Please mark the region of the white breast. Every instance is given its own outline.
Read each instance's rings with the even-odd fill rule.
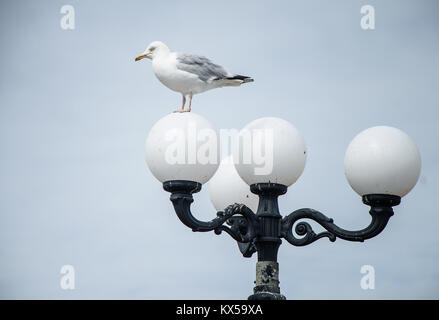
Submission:
[[[170,89],[177,92],[187,95],[191,93],[196,94],[210,89],[210,86],[202,81],[195,75],[185,71],[177,69],[176,65],[177,63],[176,57],[174,53],[172,53],[164,57],[157,57],[153,59],[152,64],[153,71],[156,76],[160,82]]]

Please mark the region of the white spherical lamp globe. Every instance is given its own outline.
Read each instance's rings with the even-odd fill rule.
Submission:
[[[257,183],[276,183],[289,186],[296,182],[304,170],[307,155],[304,139],[297,129],[289,122],[279,118],[268,117],[255,120],[249,124],[240,131],[237,151],[233,154],[235,166],[239,175],[249,185]]]
[[[213,176],[219,165],[218,156],[218,136],[212,125],[204,118],[196,113],[191,112],[189,113],[173,113],[166,116],[159,120],[151,129],[146,140],[146,162],[153,175],[161,182],[176,180],[183,180],[194,181],[202,184],[206,182]]]
[[[355,137],[347,148],[344,161],[345,173],[347,179],[352,188],[361,196],[371,194],[379,194],[394,195],[402,197],[408,193],[416,184],[420,175],[421,163],[420,155],[416,145],[413,141],[407,134],[400,130],[389,126],[378,126],[364,130]]]
[[[232,155],[222,160],[218,169],[215,174],[209,182],[209,192],[211,201],[217,211],[223,211],[226,207],[235,203],[243,204],[250,208],[255,213],[257,210],[259,200],[258,196],[252,193],[249,186],[241,178],[238,174],[233,163]]]

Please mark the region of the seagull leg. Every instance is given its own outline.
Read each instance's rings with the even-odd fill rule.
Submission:
[[[193,94],[191,92],[189,95],[189,103],[187,111],[186,109],[185,111],[184,106],[186,99],[184,95],[183,98],[183,105],[181,110],[177,110],[173,112],[183,113],[186,112],[190,112],[191,110],[191,106],[192,98]]]
[[[191,111],[191,107],[192,99],[193,96],[192,91],[189,96],[189,103],[187,112],[190,112]]]
[[[174,113],[179,112],[184,112],[185,102],[186,104],[186,99],[185,95],[182,94],[182,103],[181,110],[175,110]]]

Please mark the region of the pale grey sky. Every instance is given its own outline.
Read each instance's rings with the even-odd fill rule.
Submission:
[[[241,128],[252,120],[265,116],[281,117],[293,123],[304,136],[308,149],[308,159],[303,175],[279,201],[283,215],[302,207],[312,207],[332,217],[342,227],[356,229],[364,227],[369,221],[368,209],[350,188],[343,175],[344,152],[353,137],[365,128],[383,124],[397,127],[409,134],[419,147],[423,165],[419,183],[395,210],[387,228],[381,235],[362,244],[323,239],[307,247],[297,248],[284,241],[279,252],[281,291],[290,299],[376,299],[439,299],[438,214],[436,200],[438,194],[439,160],[438,140],[439,26],[437,1],[166,1],[1,1],[0,6],[1,67],[0,96],[0,196],[0,298],[25,299],[31,298],[82,299],[100,298],[145,299],[244,299],[252,292],[256,257],[244,260],[233,240],[226,235],[216,236],[212,233],[193,233],[180,223],[165,192],[147,169],[144,160],[144,142],[151,125],[180,105],[180,96],[164,87],[153,75],[149,61],[133,62],[152,40],[162,40],[173,50],[204,55],[234,72],[252,76],[256,82],[241,87],[213,90],[194,97],[193,110],[211,121],[216,128]],[[205,187],[196,197],[194,212],[200,219],[212,219],[215,215]],[[76,290],[61,290],[60,285],[60,267],[67,264],[74,265],[76,272]],[[360,7],[366,4],[375,6],[376,29],[368,32],[360,28]],[[360,267],[366,264],[375,266],[376,290],[363,291],[360,286]],[[76,15],[76,29],[67,31],[60,28],[60,8],[66,4],[74,5]]]

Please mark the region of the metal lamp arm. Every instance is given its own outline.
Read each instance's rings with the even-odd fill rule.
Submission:
[[[244,243],[252,241],[255,236],[255,226],[257,222],[256,216],[249,208],[242,204],[234,204],[229,206],[223,211],[217,212],[217,217],[210,221],[201,221],[195,218],[191,212],[190,206],[193,201],[192,194],[200,191],[202,186],[198,183],[189,181],[169,181],[164,183],[164,190],[171,192],[170,200],[173,204],[175,212],[182,223],[194,231],[201,232],[215,231],[216,235],[224,231],[237,241]],[[226,222],[230,227],[224,225]]]
[[[363,202],[371,207],[370,212],[372,219],[369,225],[363,229],[355,231],[350,231],[337,226],[332,219],[315,210],[307,208],[296,210],[281,220],[281,236],[287,240],[291,244],[297,246],[305,246],[321,238],[326,237],[331,241],[335,241],[337,237],[349,241],[353,241],[362,242],[367,239],[374,237],[384,230],[390,218],[393,214],[392,206],[399,204],[400,198],[395,196],[379,195],[368,195],[363,197]],[[296,237],[293,232],[293,226],[299,219],[309,219],[315,221],[328,231],[316,234],[313,230],[309,223],[301,221],[295,226],[295,231],[301,238]]]

